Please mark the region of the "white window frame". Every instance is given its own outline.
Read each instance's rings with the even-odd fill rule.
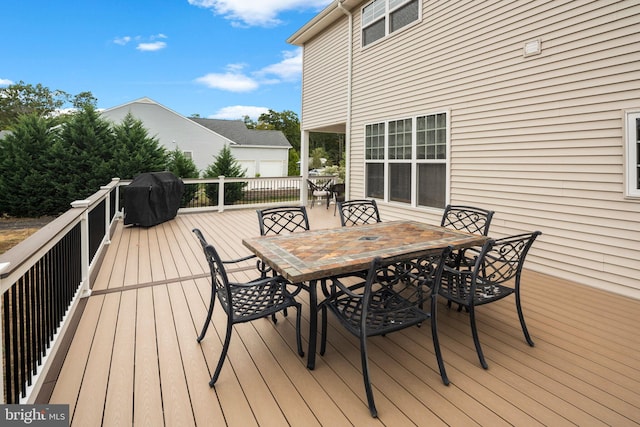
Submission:
[[[384,124],[384,159],[367,159],[366,154],[364,157],[364,169],[365,197],[371,197],[367,188],[368,177],[366,172],[367,164],[383,164],[384,172],[384,196],[381,200],[385,202],[411,206],[416,208],[435,209],[439,209],[439,207],[422,205],[418,205],[418,171],[419,165],[428,163],[435,164],[443,164],[445,167],[445,185],[444,206],[450,201],[450,175],[451,171],[450,156],[450,118],[451,114],[450,110],[441,110],[422,114],[418,114],[408,117],[403,117],[385,120],[372,121],[365,124],[363,128],[365,153],[367,152],[366,139],[366,132],[367,126]],[[417,138],[418,129],[417,124],[417,119],[421,117],[434,116],[439,114],[444,114],[446,123],[445,137],[446,141],[445,154],[445,159],[418,159]],[[411,159],[390,159],[389,152],[389,139],[390,123],[402,121],[403,120],[412,119],[411,142]],[[390,164],[409,163],[411,167],[411,202],[407,203],[398,201],[391,201],[390,194]]]
[[[193,152],[192,150],[184,150],[182,151],[185,157],[191,160],[193,160],[194,159]]]
[[[625,111],[624,117],[625,129],[625,196],[631,198],[640,198],[640,187],[639,178],[640,159],[639,155],[640,147],[640,136],[637,129],[636,120],[640,120],[640,109]]]
[[[402,31],[422,21],[422,0],[375,0],[363,6],[361,10],[361,44],[363,48],[373,45],[385,39],[391,35]],[[391,22],[391,17],[395,12],[413,1],[417,1],[418,7],[418,15],[416,20],[405,25],[392,32],[390,28]],[[364,30],[383,19],[385,22],[385,35],[365,45]],[[366,16],[364,11],[369,7],[373,7],[374,15],[365,23]],[[383,12],[379,11],[383,8]]]

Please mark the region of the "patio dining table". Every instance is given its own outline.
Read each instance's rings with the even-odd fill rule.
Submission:
[[[303,286],[309,291],[310,319],[309,340],[307,360],[307,369],[314,369],[315,363],[317,324],[317,286],[319,281],[363,271],[368,269],[372,260],[377,257],[388,258],[399,256],[417,256],[441,250],[448,246],[458,249],[484,244],[488,237],[468,233],[415,221],[403,220],[383,222],[359,226],[317,230],[271,236],[262,236],[243,239],[243,244],[279,274],[292,283],[308,283]]]

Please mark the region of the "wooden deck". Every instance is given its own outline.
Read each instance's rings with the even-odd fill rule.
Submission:
[[[438,313],[440,338],[451,386],[441,384],[431,343],[430,328],[415,328],[370,340],[371,376],[380,419],[371,419],[364,394],[357,341],[334,323],[330,329],[327,353],[317,359],[315,371],[306,370],[306,361],[295,353],[294,317],[280,318],[276,325],[266,319],[236,326],[225,366],[215,388],[209,388],[208,381],[216,363],[224,333],[224,319],[219,308],[214,312],[214,325],[200,345],[195,338],[204,321],[210,290],[207,267],[200,247],[191,230],[198,226],[228,259],[249,253],[241,244],[242,237],[258,234],[257,216],[253,210],[186,215],[149,229],[118,227],[57,379],[43,398],[51,403],[69,403],[72,426],[189,426],[313,426],[378,425],[527,426],[540,425],[619,426],[640,425],[640,302],[529,271],[524,273],[523,306],[535,347],[529,347],[523,339],[512,298],[478,309],[480,335],[490,369],[480,368],[469,331],[467,314],[441,307]],[[332,210],[316,207],[308,211],[313,229],[340,225]],[[303,293],[303,343],[306,349],[309,312]]]

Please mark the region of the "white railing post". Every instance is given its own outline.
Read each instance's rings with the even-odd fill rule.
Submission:
[[[88,209],[91,202],[90,200],[78,200],[71,203],[72,207],[77,208],[84,208],[83,212],[81,216],[80,226],[81,232],[81,274],[80,293],[80,297],[87,297],[91,295],[91,292],[89,280],[89,232]]]
[[[105,199],[105,213],[104,234],[104,244],[109,246],[110,242],[110,225],[111,221],[110,214],[111,199],[110,195],[111,187],[107,185],[108,186],[101,186],[100,189],[102,190],[106,190],[107,192]]]
[[[224,185],[225,176],[219,176],[218,202],[218,211],[223,213],[224,209],[224,205],[225,201],[224,196]]]

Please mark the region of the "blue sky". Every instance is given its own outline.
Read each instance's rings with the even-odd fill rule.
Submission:
[[[52,90],[62,90],[72,95],[89,90],[98,100],[98,108],[109,108],[143,97],[148,97],[183,115],[198,114],[202,117],[238,119],[247,114],[256,120],[261,112],[271,109],[278,111],[291,110],[300,115],[301,91],[301,49],[285,43],[288,38],[329,4],[330,0],[155,0],[5,0],[0,7],[2,18],[0,26],[0,88],[21,81],[34,85],[39,83]]]

